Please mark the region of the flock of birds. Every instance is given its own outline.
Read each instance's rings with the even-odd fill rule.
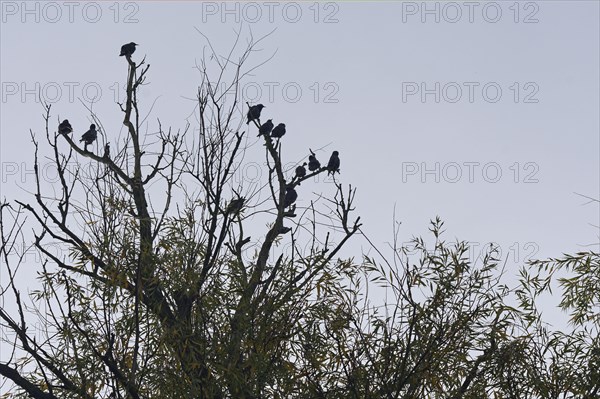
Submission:
[[[259,127],[259,132],[258,137],[265,135],[270,135],[270,137],[279,139],[285,135],[286,131],[286,126],[283,122],[274,127],[273,119],[268,119],[264,124],[260,124],[260,117],[262,110],[266,107],[262,104],[258,104],[250,107],[247,116],[247,125],[256,120]],[[334,150],[331,156],[326,167],[322,168],[320,163],[317,159],[315,154],[312,151],[308,158],[308,170],[312,172],[323,170],[327,170],[328,174],[334,174],[339,171],[340,163],[339,152]],[[286,185],[286,193],[284,199],[284,208],[290,207],[297,199],[298,195],[293,184]],[[306,168],[307,162],[295,168],[295,177],[296,181],[304,178],[307,174]],[[239,207],[241,210],[242,201]]]
[[[97,134],[96,125],[92,123],[90,126],[89,130],[84,133],[81,138],[79,142],[84,142],[85,145],[83,150],[87,152],[87,146],[93,143],[97,138]],[[66,135],[73,132],[73,129],[69,121],[66,119],[58,125],[58,132],[61,134]]]
[[[272,138],[281,139],[286,133],[286,126],[283,122],[275,126],[272,119],[267,120],[264,124],[260,124],[260,119],[261,111],[266,107],[262,104],[258,104],[250,107],[247,116],[247,125],[256,120],[259,130],[258,137],[268,135]],[[308,158],[308,171],[313,172],[327,170],[328,174],[332,174],[339,173],[340,162],[338,150],[333,152],[326,166],[322,168],[315,155],[312,151]],[[284,209],[289,207],[296,202],[298,195],[293,185],[294,180],[299,183],[298,181],[306,177],[307,173],[306,167],[306,162],[296,167],[293,182],[286,185],[286,193],[284,199]],[[87,152],[87,146],[93,143],[97,138],[97,134],[96,125],[92,123],[89,129],[81,137],[80,142],[84,142],[84,151]],[[244,205],[245,199],[240,197],[231,201],[226,209],[226,213],[238,213]],[[124,56],[128,58],[134,53],[138,44],[131,42],[121,46],[120,56]],[[63,135],[68,135],[74,131],[69,121],[65,119],[58,125],[58,132]],[[104,157],[108,159],[110,152],[110,146],[107,142],[104,149]]]

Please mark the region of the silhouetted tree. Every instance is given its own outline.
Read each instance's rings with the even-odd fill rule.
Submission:
[[[311,150],[309,172],[286,167],[281,154],[286,139],[274,140],[264,133],[253,146],[254,130],[260,130],[260,110],[240,101],[239,87],[246,74],[243,68],[252,49],[252,42],[237,60],[211,53],[218,79],[212,83],[207,63],[199,64],[202,80],[196,99],[197,129],[174,133],[157,122],[157,134],[147,134],[138,97],[150,66],[126,57],[128,68],[125,103],[119,104],[127,134],[109,150],[108,138],[114,136],[94,113],[103,155],[79,146],[64,130],[52,132],[50,107],[46,107],[45,135],[59,179],[48,191],[39,168],[40,144],[33,134],[36,183],[31,201],[3,202],[0,207],[2,278],[0,322],[13,335],[2,335],[3,351],[0,374],[13,384],[2,397],[65,398],[325,398],[592,398],[598,395],[600,352],[598,344],[599,260],[594,252],[532,264],[522,270],[522,286],[512,289],[501,282],[503,267],[492,247],[480,263],[472,262],[466,242],[448,243],[442,239],[442,221],[432,221],[432,240],[415,239],[410,248],[397,245],[397,232],[389,255],[379,251],[358,261],[341,251],[361,233],[359,218],[353,218],[355,190],[335,182],[330,186],[315,181],[315,177],[339,169],[339,159],[322,169]],[[576,275],[561,282],[566,290],[561,307],[573,311],[574,333],[549,332],[535,306],[535,300],[550,284],[539,273],[564,268]],[[28,264],[19,245],[28,239],[27,227],[33,222],[36,226],[32,243],[43,259],[37,273],[41,286],[24,299],[18,276]],[[264,151],[267,175],[260,183],[235,180],[246,156]],[[385,290],[385,300],[368,297],[369,291]],[[320,186],[333,191],[320,196],[312,194]],[[57,253],[50,248],[57,243],[69,251]],[[36,321],[44,326],[44,331],[34,331]]]

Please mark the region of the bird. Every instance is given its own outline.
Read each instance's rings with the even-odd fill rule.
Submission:
[[[95,141],[97,137],[97,133],[95,124],[90,124],[90,128],[87,132],[83,134],[80,140],[80,142],[84,141],[85,145],[85,146],[84,150],[87,151],[87,146]]]
[[[67,119],[64,120],[64,121],[59,124],[58,129],[59,133],[62,134],[67,134],[72,132],[73,130],[71,125]]]
[[[120,56],[124,56],[129,57],[135,52],[137,44],[133,42],[130,42],[130,43],[123,45],[121,48]]]
[[[305,165],[308,163],[304,162],[303,164],[295,168],[295,176],[299,179],[300,179],[306,176],[306,170]]]
[[[310,172],[318,170],[321,166],[319,161],[316,159],[315,155],[309,155],[309,160],[308,167]]]
[[[268,135],[271,131],[272,130],[274,125],[271,119],[267,120],[263,125],[260,126],[258,136],[264,135]]]
[[[104,147],[104,151],[103,158],[108,159],[110,158],[110,144],[111,143],[107,142]]]
[[[241,198],[234,199],[229,203],[226,209],[225,213],[228,214],[236,214],[240,212],[243,206],[245,201],[245,197],[239,197]]]
[[[286,193],[284,199],[284,208],[286,208],[292,205],[297,199],[298,195],[294,188],[289,186],[287,187],[286,188]]]
[[[284,123],[280,123],[273,129],[271,133],[271,137],[276,138],[281,138],[286,132],[285,124]]]
[[[251,106],[247,114],[247,124],[254,120],[259,120],[262,109],[266,107],[262,104],[258,104],[258,105]]]
[[[338,151],[333,151],[333,152],[328,162],[327,167],[328,174],[335,174],[335,172],[339,172],[340,162],[339,155]]]

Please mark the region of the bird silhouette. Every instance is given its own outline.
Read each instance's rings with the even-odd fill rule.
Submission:
[[[245,198],[243,197],[239,197],[241,198],[234,199],[229,203],[226,209],[225,213],[228,214],[236,214],[240,212],[245,202]]]
[[[266,107],[262,104],[258,104],[258,105],[251,106],[247,114],[247,124],[254,120],[259,120],[260,118],[261,112],[263,108],[265,108]]]
[[[89,130],[83,134],[80,140],[81,143],[83,141],[85,145],[84,150],[85,151],[87,151],[87,146],[95,141],[97,137],[97,133],[95,124],[91,124]]]
[[[120,56],[124,56],[129,57],[135,52],[137,44],[133,42],[130,42],[130,43],[123,45],[121,48]]]
[[[67,134],[72,132],[73,130],[71,125],[67,119],[66,119],[58,125],[58,132],[61,134]]]
[[[337,172],[339,173],[340,162],[339,155],[338,151],[333,151],[333,152],[328,162],[327,167],[328,174],[334,174]]]
[[[298,195],[296,191],[295,191],[293,187],[288,186],[287,188],[286,186],[286,193],[284,199],[284,208],[286,208],[292,205],[297,199]]]
[[[276,138],[281,138],[286,132],[286,128],[284,123],[280,123],[273,129],[271,133],[271,137]]]
[[[309,171],[315,171],[317,170],[321,167],[320,162],[316,159],[315,155],[309,155],[309,161],[308,165]]]
[[[308,163],[304,162],[303,164],[295,168],[295,176],[299,179],[300,179],[306,176],[306,170],[305,165]]]
[[[108,159],[110,158],[110,144],[111,143],[107,142],[104,147],[104,151],[103,158]]]
[[[264,135],[268,135],[271,131],[272,130],[274,125],[271,119],[267,120],[263,125],[260,126],[258,136]]]

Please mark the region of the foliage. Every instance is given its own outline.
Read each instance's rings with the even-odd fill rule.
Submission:
[[[598,340],[600,287],[599,256],[591,251],[533,263],[522,269],[520,285],[513,289],[502,282],[505,272],[493,247],[479,264],[471,260],[466,242],[447,243],[443,238],[443,222],[438,218],[431,223],[432,237],[414,239],[410,248],[393,245],[391,255],[366,256],[358,262],[341,251],[361,234],[359,218],[352,217],[355,191],[333,179],[333,193],[311,198],[308,192],[326,167],[299,178],[283,167],[282,148],[286,142],[263,134],[267,179],[259,185],[234,180],[246,156],[255,150],[250,138],[261,123],[246,127],[241,117],[238,88],[247,72],[242,69],[256,42],[249,45],[236,62],[211,54],[218,70],[216,83],[209,80],[209,65],[199,65],[202,78],[197,97],[197,132],[188,126],[182,133],[165,132],[158,121],[158,134],[144,136],[137,95],[143,86],[149,66],[128,58],[126,102],[120,105],[127,134],[113,149],[113,155],[100,155],[79,147],[68,134],[54,133],[50,125],[50,106],[45,111],[46,140],[61,181],[47,193],[39,175],[39,144],[34,135],[36,184],[32,202],[3,202],[0,215],[1,254],[7,278],[2,281],[2,301],[16,305],[0,309],[2,327],[14,332],[14,340],[2,338],[13,351],[0,365],[0,373],[14,384],[3,397],[68,398],[375,398],[594,398],[599,392],[600,349]],[[572,274],[558,278],[563,294],[560,307],[570,312],[574,331],[549,331],[535,303],[550,287],[558,270]],[[38,275],[40,288],[23,300],[16,277],[25,262],[18,244],[28,239],[24,228],[32,222],[37,226],[33,243],[43,258]],[[287,188],[302,189],[303,205],[283,206]],[[30,328],[35,318],[46,328],[42,338]],[[373,290],[387,294],[383,303],[369,296]],[[69,252],[57,254],[48,248],[57,242]],[[262,237],[252,248],[250,234]],[[91,118],[106,133],[97,114]],[[88,160],[94,168],[82,168]]]

